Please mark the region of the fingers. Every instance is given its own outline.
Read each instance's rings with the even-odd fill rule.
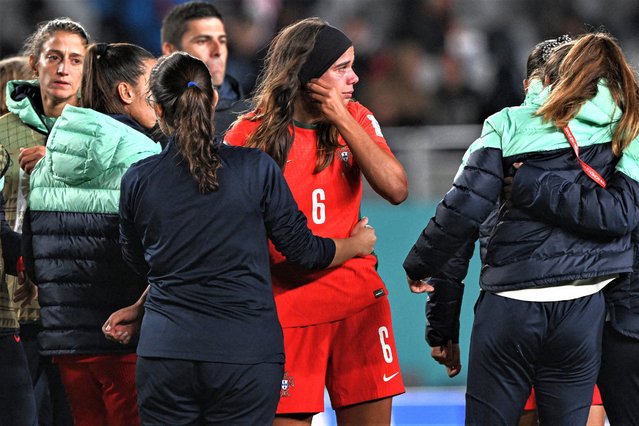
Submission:
[[[134,304],[132,306],[118,310],[109,316],[102,327],[103,334],[108,339],[123,344],[128,344],[134,336],[138,335],[139,333],[141,321],[141,315],[136,308]]]
[[[376,237],[374,229],[368,223],[368,218],[364,217],[359,221],[357,222],[350,233],[350,237],[355,237],[360,244],[360,248],[357,255],[360,256],[364,256],[368,255],[373,252],[376,241]]]
[[[22,286],[18,288],[17,288],[15,292],[14,293],[13,302],[16,303],[21,303],[28,295],[26,290]]]
[[[130,326],[122,326],[118,324],[117,316],[111,315],[105,323],[102,328],[103,333],[107,339],[123,344],[129,343],[132,333]]]
[[[442,349],[442,346],[431,347],[431,357],[440,364],[445,364],[446,362],[446,356]]]
[[[30,294],[28,298],[22,303],[21,307],[25,307],[29,305],[35,301],[37,299],[38,295],[38,287],[32,284]]]
[[[31,281],[27,281],[22,283],[16,290],[14,294],[13,301],[14,303],[18,303],[21,308],[23,308],[29,305],[37,298],[38,292],[37,286],[30,282]]]
[[[460,358],[460,353],[459,344],[453,344],[450,340],[447,345],[449,348],[449,362],[447,366],[447,373],[450,378],[454,377],[459,374],[462,368]]]
[[[315,78],[316,79],[311,79],[306,85],[307,89],[311,91],[311,92],[315,92],[326,95],[330,91],[330,87],[323,84],[319,79]]]
[[[456,376],[460,373],[461,369],[461,365],[457,365],[459,366],[452,367],[446,366],[448,376],[451,378],[455,377]]]
[[[431,357],[440,364],[445,366],[447,374],[450,378],[454,377],[460,373],[461,369],[459,350],[459,344],[453,344],[450,340],[444,345],[436,346],[431,348]]]
[[[446,365],[447,373],[450,378],[454,377],[460,373],[462,368],[461,364],[459,360],[455,361],[457,362],[453,361]]]
[[[368,220],[368,218],[364,216],[359,220],[355,226],[358,227],[369,227]]]
[[[117,342],[121,344],[128,344],[131,340],[132,336],[132,332],[126,327],[109,327],[105,326],[103,329],[103,333],[107,339],[113,341]],[[107,329],[108,327],[108,331],[104,331]]]
[[[428,283],[426,279],[420,280],[413,280],[407,276],[407,279],[410,291],[417,294],[424,293],[432,292],[436,289]]]
[[[123,322],[123,319],[120,311],[117,311],[109,316],[109,317],[104,324],[102,328],[103,332],[110,332],[122,322]]]
[[[20,166],[25,172],[29,175],[39,160],[45,156],[46,152],[46,148],[43,146],[36,146],[38,147],[22,148],[21,147],[18,159]]]
[[[369,224],[369,220],[367,217],[363,217],[357,224],[356,226],[367,229],[374,229],[372,225]]]

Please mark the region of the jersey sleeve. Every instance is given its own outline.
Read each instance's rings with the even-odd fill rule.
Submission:
[[[380,125],[372,112],[362,105],[356,102],[351,102],[348,106],[349,111],[366,132],[379,147],[389,154],[393,155],[384,136]]]
[[[492,144],[484,145],[480,143],[495,132],[482,132],[482,136],[474,143],[476,147],[464,160],[453,182],[453,186],[446,194],[437,207],[436,212],[418,238],[405,259],[403,266],[408,276],[413,279],[419,279],[435,276],[446,263],[464,246],[469,242],[474,242],[478,237],[480,226],[495,208],[502,190],[503,180],[502,151],[492,147]]]
[[[242,120],[229,129],[226,133],[224,137],[224,143],[228,145],[235,146],[244,146],[249,136],[253,130],[254,126],[251,126],[252,123],[247,120]]]

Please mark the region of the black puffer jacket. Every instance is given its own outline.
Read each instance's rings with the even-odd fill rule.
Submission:
[[[23,254],[28,275],[39,287],[40,312],[43,329],[38,336],[41,352],[46,355],[92,355],[135,351],[135,342],[123,345],[107,340],[100,329],[111,313],[136,301],[147,285],[146,280],[128,267],[122,258],[119,242],[119,220],[118,211],[121,177],[132,163],[160,151],[159,146],[141,133],[110,117],[85,108],[78,108],[67,105],[53,127],[48,140],[46,156],[38,163],[31,174],[29,204],[23,227]]]
[[[595,238],[605,238],[622,236],[631,233],[632,248],[628,251],[633,255],[633,272],[622,275],[606,287],[604,291],[606,298],[609,319],[613,328],[622,334],[639,340],[639,190],[636,181],[621,171],[614,174],[606,189],[598,187],[590,188],[567,181],[556,174],[524,165],[516,174],[513,182],[512,203],[547,221],[583,234],[588,234]]]
[[[444,265],[466,245],[477,240],[479,227],[493,210],[502,190],[503,178],[514,173],[512,163],[521,161],[544,170],[552,170],[567,180],[592,188],[596,185],[582,170],[562,132],[551,123],[545,122],[534,113],[548,96],[547,89],[539,97],[537,105],[508,108],[486,120],[482,135],[469,149],[452,188],[438,206],[435,217],[431,219],[406,258],[404,267],[409,277],[416,279],[436,276]],[[481,276],[481,289],[489,291],[502,291],[560,285],[565,282],[607,276],[631,271],[633,262],[632,246],[628,235],[611,238],[587,239],[564,228],[544,222],[523,209],[509,207],[502,204],[494,231],[488,242],[485,261]],[[611,132],[620,115],[605,84],[600,83],[597,95],[583,105],[576,118],[569,123],[581,147],[581,158],[609,179],[615,168],[616,161],[611,148]],[[617,169],[633,170],[639,162],[639,141],[634,141],[625,151],[625,160],[619,162]],[[630,175],[635,185],[639,180],[639,173]]]

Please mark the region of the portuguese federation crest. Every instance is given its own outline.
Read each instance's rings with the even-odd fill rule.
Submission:
[[[284,372],[283,378],[282,379],[281,386],[280,397],[286,397],[290,396],[289,392],[294,386],[294,377],[290,376],[288,372]]]

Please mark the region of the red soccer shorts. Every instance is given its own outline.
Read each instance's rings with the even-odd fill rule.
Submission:
[[[534,392],[534,388],[533,388],[529,397],[525,405],[524,410],[527,411],[535,410],[537,408],[535,396]],[[597,385],[595,384],[593,395],[592,404],[590,405],[603,405],[600,393]]]
[[[397,395],[405,391],[396,352],[389,300],[385,297],[374,304],[347,318],[334,322],[302,327],[283,328],[286,360],[279,404],[277,414],[304,413],[316,413],[324,411],[324,389],[326,385],[334,409]]]

